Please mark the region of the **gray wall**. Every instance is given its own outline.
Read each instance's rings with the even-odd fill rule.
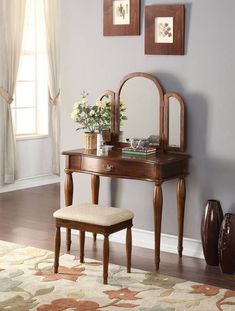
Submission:
[[[49,135],[44,137],[32,138],[17,140],[16,145],[16,163],[17,167],[16,178],[17,180],[24,179],[52,174],[52,156],[51,139]]]
[[[143,71],[156,75],[162,84],[166,91],[172,91],[179,92],[186,101],[188,125],[187,151],[192,157],[190,163],[190,174],[187,180],[187,194],[185,224],[185,237],[200,239],[200,223],[206,200],[212,198],[220,200],[225,211],[235,210],[235,145],[234,133],[235,101],[234,82],[235,64],[234,60],[235,50],[235,42],[233,32],[235,28],[235,0],[208,0],[184,1],[186,8],[186,55],[178,56],[144,55],[144,25],[143,8],[145,4],[167,4],[173,1],[142,1],[141,26],[141,35],[130,37],[103,37],[102,23],[103,19],[103,0],[61,0],[62,10],[61,36],[62,102],[62,150],[69,149],[74,149],[82,146],[82,134],[75,131],[76,126],[70,118],[73,103],[79,96],[80,92],[84,89],[90,93],[91,102],[102,91],[106,89],[116,90],[119,82],[123,76],[130,72]],[[153,184],[145,182],[124,180],[118,182],[116,204],[131,208],[135,213],[135,227],[153,231],[152,206]],[[163,184],[164,198],[164,206],[162,232],[172,234],[177,234],[176,217],[175,181]],[[75,179],[75,201],[80,202],[90,199],[90,180],[88,175],[79,174]],[[102,178],[100,201],[110,203],[110,189],[113,185],[108,178]],[[62,156],[62,169],[65,161]],[[176,0],[173,3],[183,3]]]

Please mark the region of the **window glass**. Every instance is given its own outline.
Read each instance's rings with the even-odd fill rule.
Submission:
[[[34,80],[35,80],[35,65],[36,60],[35,57],[35,53],[31,55],[25,54],[21,55],[20,64],[18,74],[17,81]]]
[[[23,108],[17,110],[16,119],[16,134],[22,134],[20,135],[27,134],[32,134],[36,133],[36,113],[35,108]]]
[[[27,107],[33,107],[37,106],[35,104],[35,83],[34,81],[32,82],[18,82],[16,86],[15,99],[16,97],[16,106],[17,108]]]
[[[42,7],[42,0],[28,0],[27,5],[22,48],[15,92],[14,101],[11,106],[12,108],[12,114],[17,136],[38,135],[47,135],[48,133],[48,85],[47,62],[45,44],[45,33],[43,25],[44,19]]]

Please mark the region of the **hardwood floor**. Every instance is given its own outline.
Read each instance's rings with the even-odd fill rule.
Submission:
[[[0,194],[0,239],[12,242],[53,250],[54,246],[54,221],[52,217],[53,211],[59,208],[60,202],[60,197],[59,193],[60,189],[59,183],[50,185],[5,193]],[[204,283],[235,290],[235,275],[230,275],[222,274],[218,267],[207,266],[204,260],[185,256],[180,260],[177,255],[161,252],[161,260],[159,273],[165,274],[193,281]],[[132,256],[132,267],[149,271],[153,271],[153,250],[146,249],[137,247],[133,247]],[[92,239],[86,237],[85,253],[85,257],[102,260],[102,241],[98,240],[94,244]],[[117,264],[125,265],[125,246],[117,243],[110,243],[110,262]],[[72,238],[72,254],[78,254],[79,239],[75,234]],[[62,242],[62,251],[65,251],[65,243]],[[65,236],[62,234],[62,241],[65,241]]]

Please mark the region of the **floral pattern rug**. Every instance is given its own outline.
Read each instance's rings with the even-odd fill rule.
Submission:
[[[80,264],[78,258],[67,254],[61,255],[59,274],[53,274],[53,252],[37,248],[0,241],[0,310],[21,311],[31,310],[44,311],[97,311],[101,310],[108,311],[132,310],[149,311],[235,311],[235,291],[228,290],[216,287],[158,274],[149,273],[141,270],[133,269],[131,274],[127,274],[125,267],[109,264],[109,285],[102,285],[102,262],[86,259],[84,264]]]

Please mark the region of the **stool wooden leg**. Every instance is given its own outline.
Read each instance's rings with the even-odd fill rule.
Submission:
[[[84,253],[85,237],[85,231],[80,231],[80,263],[84,263]]]
[[[54,273],[58,273],[59,262],[59,258],[60,248],[61,240],[60,227],[56,227],[55,242],[55,246],[54,263]]]
[[[131,260],[132,244],[132,233],[131,228],[127,228],[126,233],[126,250],[127,266],[127,273],[130,273],[131,271]]]
[[[109,237],[108,235],[104,235],[103,252],[103,283],[106,284],[107,284],[108,276],[108,271],[109,255]]]

